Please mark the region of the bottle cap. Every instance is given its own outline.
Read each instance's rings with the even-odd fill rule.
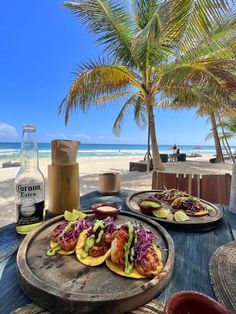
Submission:
[[[36,126],[32,124],[24,124],[23,126],[23,130],[26,131],[36,131]]]

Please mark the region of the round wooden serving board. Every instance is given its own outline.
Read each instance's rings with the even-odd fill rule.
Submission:
[[[128,221],[141,223],[150,230],[157,236],[155,243],[161,250],[164,267],[163,271],[157,276],[153,278],[136,280],[119,276],[111,272],[104,264],[96,267],[88,267],[81,264],[76,258],[75,254],[69,256],[57,255],[50,257],[46,255],[49,245],[50,232],[60,223],[64,222],[63,216],[56,217],[46,222],[25,237],[18,251],[17,258],[17,266],[18,276],[21,287],[27,296],[38,304],[57,313],[67,313],[71,312],[84,313],[122,313],[147,303],[163,290],[169,281],[172,275],[174,262],[174,244],[171,237],[164,228],[155,222],[147,218],[131,213],[121,212],[115,222],[118,224]],[[94,216],[91,211],[87,211],[88,219],[94,220]]]
[[[141,199],[152,197],[154,197],[155,193],[160,192],[160,190],[150,190],[144,191],[137,192],[133,194],[126,199],[126,205],[131,211],[135,213],[154,220],[158,222],[167,227],[167,226],[177,228],[181,228],[187,231],[205,231],[213,229],[220,225],[224,214],[221,208],[214,205],[204,200],[200,201],[205,204],[209,210],[209,215],[205,215],[200,217],[190,217],[189,215],[190,220],[182,222],[177,222],[173,219],[173,215],[171,215],[167,219],[155,217],[154,215],[147,215],[142,213],[137,203]],[[163,203],[163,209],[171,209],[171,206],[164,202]]]

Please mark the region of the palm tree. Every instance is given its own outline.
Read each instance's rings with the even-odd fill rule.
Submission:
[[[228,140],[231,139],[236,136],[236,117],[235,108],[233,111],[232,109],[217,115],[218,117],[218,123],[216,124],[216,128],[220,130],[218,133],[219,134],[219,138],[223,145],[228,155],[230,156],[234,163],[235,163],[235,159],[229,144]],[[206,137],[206,141],[214,137],[212,129]]]
[[[208,139],[213,138],[214,140],[216,152],[216,162],[224,162],[224,159],[221,145],[221,141],[223,137],[219,135],[218,128],[220,125],[218,121],[220,122],[219,115],[219,110],[223,111],[228,114],[234,114],[236,113],[235,109],[230,107],[228,93],[227,95],[227,90],[221,94],[216,93],[213,99],[211,95],[213,91],[211,90],[211,86],[206,84],[205,86],[204,93],[200,92],[204,90],[198,91],[195,86],[185,86],[184,94],[175,90],[175,98],[170,100],[159,102],[158,107],[170,107],[174,110],[180,110],[183,108],[197,108],[196,116],[207,117],[207,121],[211,123],[211,131],[207,138]],[[223,139],[226,141],[227,145],[227,139]],[[170,93],[167,90],[166,93]]]
[[[122,99],[125,104],[121,117],[121,121],[128,107],[134,106],[136,114],[140,110],[145,111],[148,121],[152,148],[153,168],[163,170],[158,148],[154,115],[154,108],[158,95],[167,88],[172,89],[172,93],[182,84],[183,89],[187,82],[197,84],[199,90],[208,82],[214,90],[223,90],[227,89],[229,94],[236,86],[235,77],[231,74],[234,67],[232,54],[224,49],[227,44],[235,39],[235,34],[230,36],[230,29],[234,29],[235,23],[231,16],[232,12],[231,1],[227,0],[170,0],[133,0],[128,2],[112,0],[82,0],[78,2],[65,2],[65,4],[81,22],[87,26],[90,32],[94,34],[98,43],[104,45],[107,58],[103,60],[90,61],[78,67],[75,80],[59,108],[59,114],[64,107],[65,113],[65,123],[67,123],[70,113],[78,107],[82,110],[86,110],[92,105],[108,104],[112,100]],[[223,32],[225,36],[221,39],[218,34]],[[218,44],[211,44],[212,39]]]

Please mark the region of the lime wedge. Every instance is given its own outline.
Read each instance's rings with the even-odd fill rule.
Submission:
[[[175,221],[179,222],[183,222],[191,219],[182,211],[177,211],[174,215],[174,217]]]
[[[160,218],[167,218],[170,213],[170,210],[168,209],[158,209],[160,210],[155,210],[152,212],[155,217]]]
[[[74,209],[73,209],[72,213],[77,213],[78,217],[77,219],[81,220],[85,218],[86,216],[86,214],[78,210]]]
[[[74,221],[78,219],[84,219],[86,216],[87,215],[77,210],[73,209],[73,211],[71,212],[66,210],[64,213],[64,216],[65,220],[70,221]]]

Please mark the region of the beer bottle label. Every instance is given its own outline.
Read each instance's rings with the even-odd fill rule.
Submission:
[[[44,187],[43,183],[39,182],[41,183],[29,184],[16,184],[16,202],[20,204],[28,204],[33,202],[34,203],[41,201],[44,199]]]
[[[42,201],[41,202],[30,205],[26,205],[16,204],[17,216],[17,225],[25,225],[34,224],[43,221],[43,218],[45,203],[46,202]]]
[[[16,187],[16,199],[17,221],[17,225],[25,225],[34,224],[43,221],[43,217],[45,204],[44,197],[44,187],[43,183],[39,182],[40,183],[26,184],[16,184],[15,189]]]

